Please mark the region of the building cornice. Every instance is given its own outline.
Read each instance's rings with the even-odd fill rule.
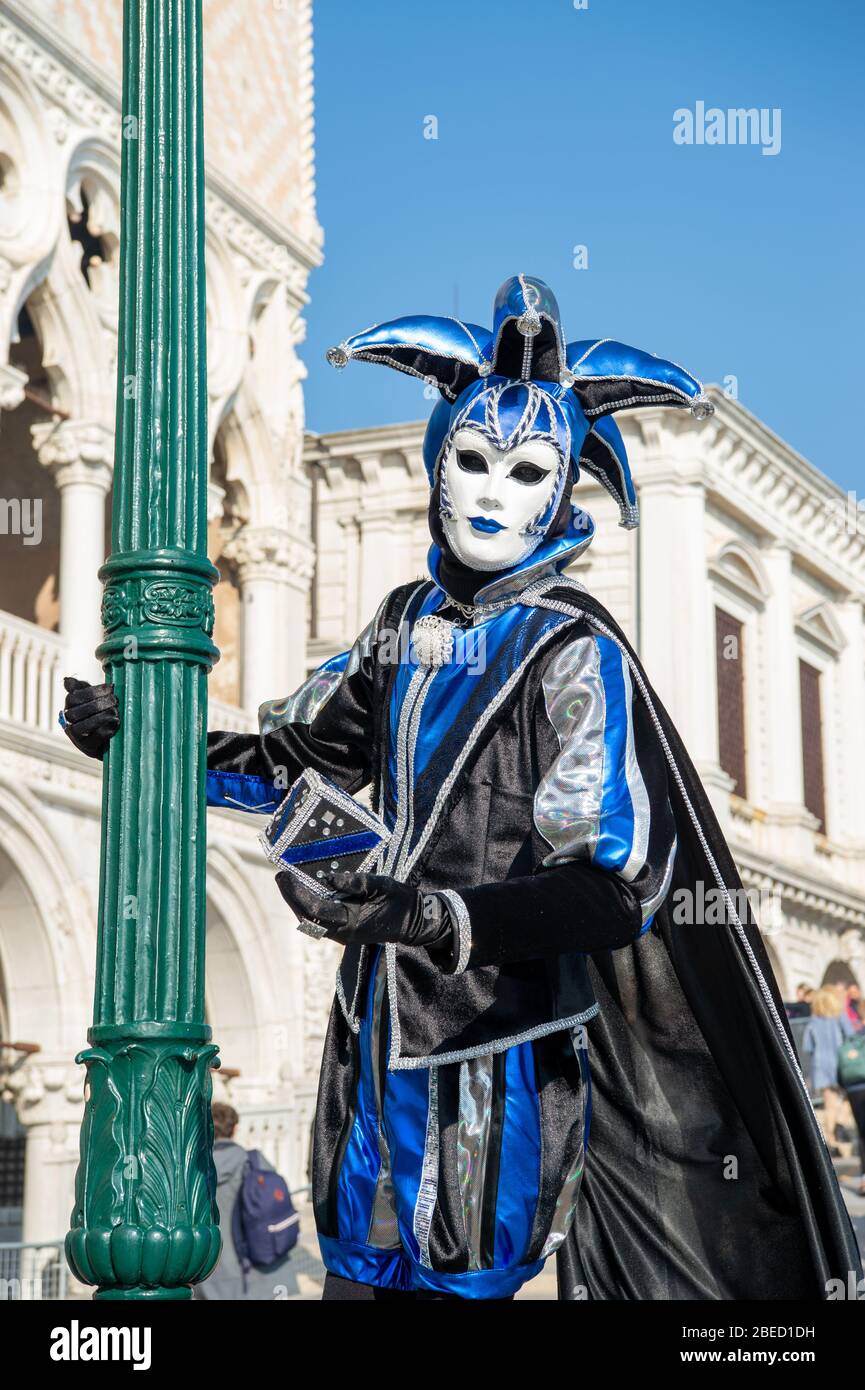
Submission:
[[[408,422],[326,433],[306,431],[304,443],[304,457],[307,462],[353,457],[359,454],[379,452],[383,453],[405,447],[416,448],[422,444],[427,425],[426,421]]]
[[[704,488],[707,506],[740,522],[759,544],[788,546],[799,565],[820,577],[835,594],[848,596],[865,591],[865,515],[861,527],[848,526],[849,499],[846,492],[795,451],[739,403],[713,385],[706,389],[715,406],[715,414],[696,428],[684,412],[662,407],[619,419],[627,446],[638,450],[635,471],[637,490],[672,489],[695,484]]]
[[[745,885],[778,894],[783,900],[841,924],[865,929],[865,896],[848,890],[836,881],[821,876],[804,874],[775,858],[769,860],[731,839],[731,849]]]
[[[716,405],[716,415],[705,425],[701,440],[706,469],[707,494],[722,508],[732,509],[776,544],[779,538],[786,542],[799,560],[827,579],[832,586],[849,592],[865,585],[865,530],[849,532],[843,526],[847,496],[844,490],[792,449],[738,403],[713,386],[709,393]]]

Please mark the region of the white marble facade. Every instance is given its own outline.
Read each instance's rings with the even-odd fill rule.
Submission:
[[[0,1081],[0,1139],[25,1134],[25,1201],[0,1209],[0,1240],[39,1242],[63,1238],[71,1209],[84,1075],[73,1059],[85,1044],[92,1003],[97,901],[101,769],[76,753],[57,727],[62,674],[97,675],[93,651],[100,638],[98,567],[104,557],[113,468],[120,145],[119,6],[111,0],[0,2],[0,1042]],[[315,216],[312,133],[311,2],[250,4],[239,33],[237,9],[225,0],[205,0],[207,174],[206,196],[211,558],[219,565],[216,640],[224,655],[211,680],[211,726],[251,728],[259,701],[297,686],[305,674],[307,617],[314,554],[310,541],[310,485],[303,461],[303,366],[296,350],[303,337],[308,274],[321,260],[322,235]],[[294,930],[247,818],[221,811],[209,820],[207,1010],[225,1067],[214,1088],[242,1112],[242,1139],[265,1150],[296,1186],[305,1182],[309,1128],[337,948],[322,949]],[[244,102],[247,146],[232,124],[231,94],[246,73],[250,95]],[[272,149],[274,109],[279,109],[278,149]]]

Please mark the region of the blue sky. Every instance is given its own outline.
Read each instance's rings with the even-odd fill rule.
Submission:
[[[361,362],[338,374],[323,361],[324,348],[378,320],[413,312],[446,313],[488,324],[497,285],[518,270],[542,276],[557,293],[568,339],[608,335],[675,359],[707,382],[737,377],[739,400],[843,487],[865,492],[855,413],[864,389],[863,258],[865,133],[862,101],[864,6],[845,0],[651,0],[590,0],[583,11],[570,0],[438,0],[434,6],[386,0],[319,0],[315,8],[318,209],[325,233],[325,264],[311,278],[306,345],[308,427],[325,431],[422,418],[430,412],[419,382]],[[676,145],[673,112],[700,102],[709,107],[781,108],[781,150],[771,157],[755,145]],[[573,269],[573,247],[588,247],[588,270]],[[425,116],[438,120],[438,140],[423,139]]]

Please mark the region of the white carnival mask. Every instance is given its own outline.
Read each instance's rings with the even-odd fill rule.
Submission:
[[[561,458],[554,444],[536,438],[511,447],[498,447],[483,433],[466,424],[456,431],[443,461],[443,498],[448,500],[441,516],[444,532],[451,550],[462,563],[475,570],[494,571],[507,569],[523,560],[535,549],[543,536],[531,526],[549,505],[560,472]]]

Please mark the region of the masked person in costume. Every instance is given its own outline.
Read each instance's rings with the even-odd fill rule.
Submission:
[[[329,352],[332,365],[371,360],[435,383],[441,393],[427,429],[423,454],[431,488],[429,577],[394,589],[349,652],[331,659],[292,696],[261,708],[261,734],[210,733],[207,760],[214,804],[274,805],[274,791],[312,767],[352,794],[367,786],[390,835],[375,873],[332,872],[323,897],[286,871],[276,878],[293,911],[345,946],[324,1052],[314,1135],[314,1202],[329,1297],[509,1298],[557,1250],[560,1299],[819,1299],[860,1269],[854,1236],[802,1079],[777,988],[755,923],[738,914],[742,887],[695,769],[616,620],[562,570],[592,542],[593,524],[571,496],[583,468],[614,495],[626,528],[638,524],[636,497],[614,411],[665,404],[711,413],[698,382],[676,364],[605,338],[566,344],[554,295],[542,281],[520,274],[499,289],[492,328],[420,315],[379,324]],[[120,718],[110,690],[79,686],[67,697],[67,732],[84,750],[100,756]],[[668,906],[672,893],[702,883],[720,891],[728,909],[723,925],[676,925]]]

